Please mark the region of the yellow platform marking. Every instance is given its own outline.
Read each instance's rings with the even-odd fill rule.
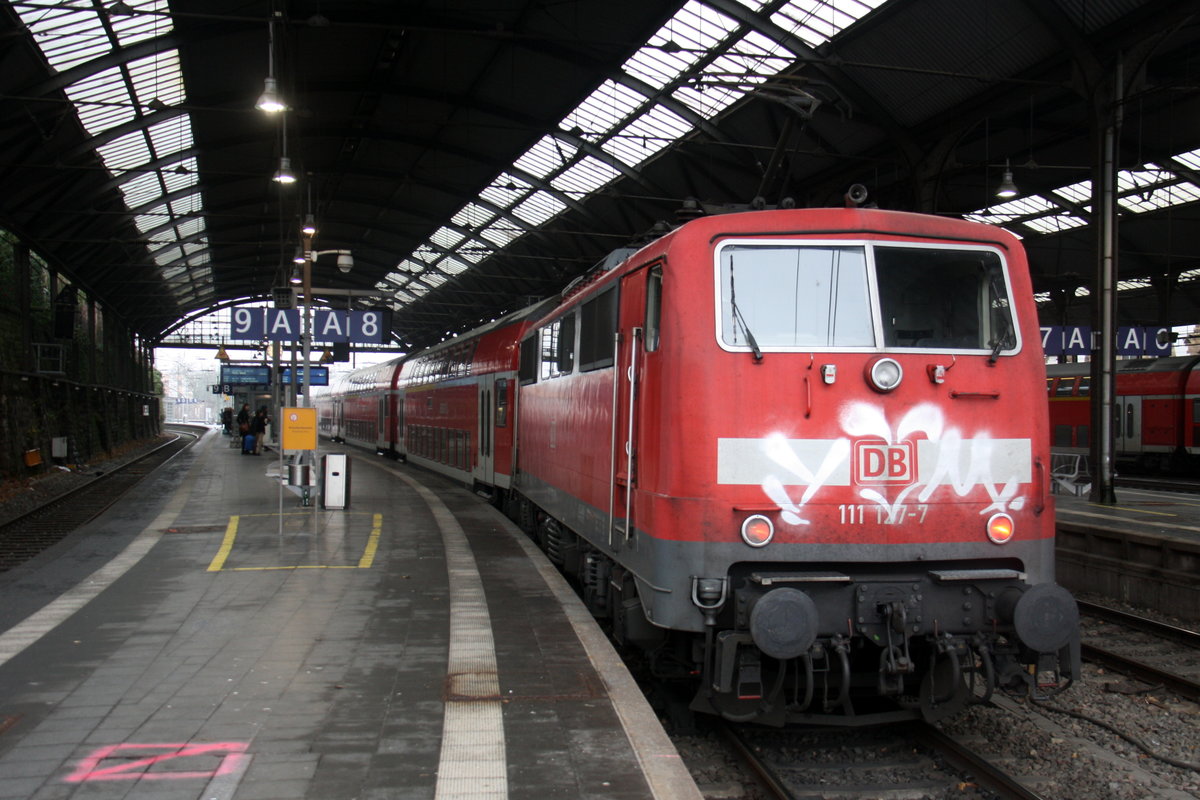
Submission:
[[[231,515],[220,548],[207,568],[207,572],[228,571],[269,571],[315,569],[366,569],[371,567],[375,559],[382,530],[383,514],[375,513],[372,520],[372,528],[362,555],[356,565],[288,565],[253,567],[224,567],[233,547],[236,539],[240,521],[243,516],[250,517],[277,516],[272,514]]]

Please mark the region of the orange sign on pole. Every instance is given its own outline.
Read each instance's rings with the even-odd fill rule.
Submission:
[[[317,446],[317,412],[316,408],[285,407],[282,411],[281,444],[284,450],[315,450]]]

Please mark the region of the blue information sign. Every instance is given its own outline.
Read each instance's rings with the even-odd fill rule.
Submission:
[[[329,377],[329,369],[326,367],[309,367],[309,386],[327,386]],[[281,368],[280,380],[283,385],[290,385],[292,381],[291,377],[292,369],[289,365]],[[304,374],[304,367],[297,367],[297,372],[299,376],[299,380],[303,382]]]
[[[345,342],[369,344],[386,343],[391,327],[390,310],[340,311],[326,309],[314,309],[312,313],[312,342],[339,343]],[[230,337],[235,340],[300,342],[303,331],[303,312],[299,309],[235,308],[231,316]]]
[[[1167,356],[1171,354],[1170,328],[1155,326],[1125,326],[1118,328],[1115,344],[1117,353],[1126,356]],[[1041,330],[1043,347],[1046,355],[1089,355],[1093,349],[1092,330],[1087,326],[1042,326]]]
[[[271,383],[270,368],[266,366],[257,366],[221,365],[221,383],[227,385],[243,386],[248,385],[262,385]]]

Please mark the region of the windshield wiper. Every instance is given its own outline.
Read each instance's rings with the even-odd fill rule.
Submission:
[[[754,336],[744,318],[736,302],[734,283],[734,270],[732,260],[730,263],[730,304],[733,315],[734,321],[739,324],[746,336],[747,342],[751,348],[754,358],[756,362],[761,362],[763,357],[762,352]]]
[[[748,343],[752,351],[755,361],[761,361],[763,357],[762,352],[753,334],[749,328],[745,320],[731,294],[731,307],[734,315],[734,319],[738,322],[746,337]]]
[[[997,362],[999,353],[1003,348],[1015,345],[1015,340],[1011,317],[1008,314],[1008,307],[1000,305],[1001,299],[1007,300],[1007,294],[1001,292],[997,280],[998,276],[994,274],[989,277],[989,284],[991,296],[991,302],[1005,311],[1002,319],[1003,331],[994,341],[988,362],[989,366],[994,366]]]

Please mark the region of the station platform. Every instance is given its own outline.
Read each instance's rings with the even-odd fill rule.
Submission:
[[[1117,502],[1113,504],[1100,504],[1092,502],[1086,496],[1056,495],[1057,518],[1060,523],[1095,526],[1136,533],[1200,540],[1200,495],[1135,488],[1117,487],[1115,493]]]
[[[1200,619],[1200,510],[1200,495],[1117,487],[1115,504],[1094,503],[1085,496],[1056,495],[1056,542],[1058,582],[1076,593],[1115,600],[1192,622]]]
[[[293,489],[282,486],[278,454],[243,455],[214,430],[91,523],[36,559],[0,577],[0,799],[136,798],[217,800],[379,798],[700,798],[694,782],[625,668],[565,582],[521,532],[483,499],[438,477],[350,450],[349,507],[339,511],[304,505]]]

